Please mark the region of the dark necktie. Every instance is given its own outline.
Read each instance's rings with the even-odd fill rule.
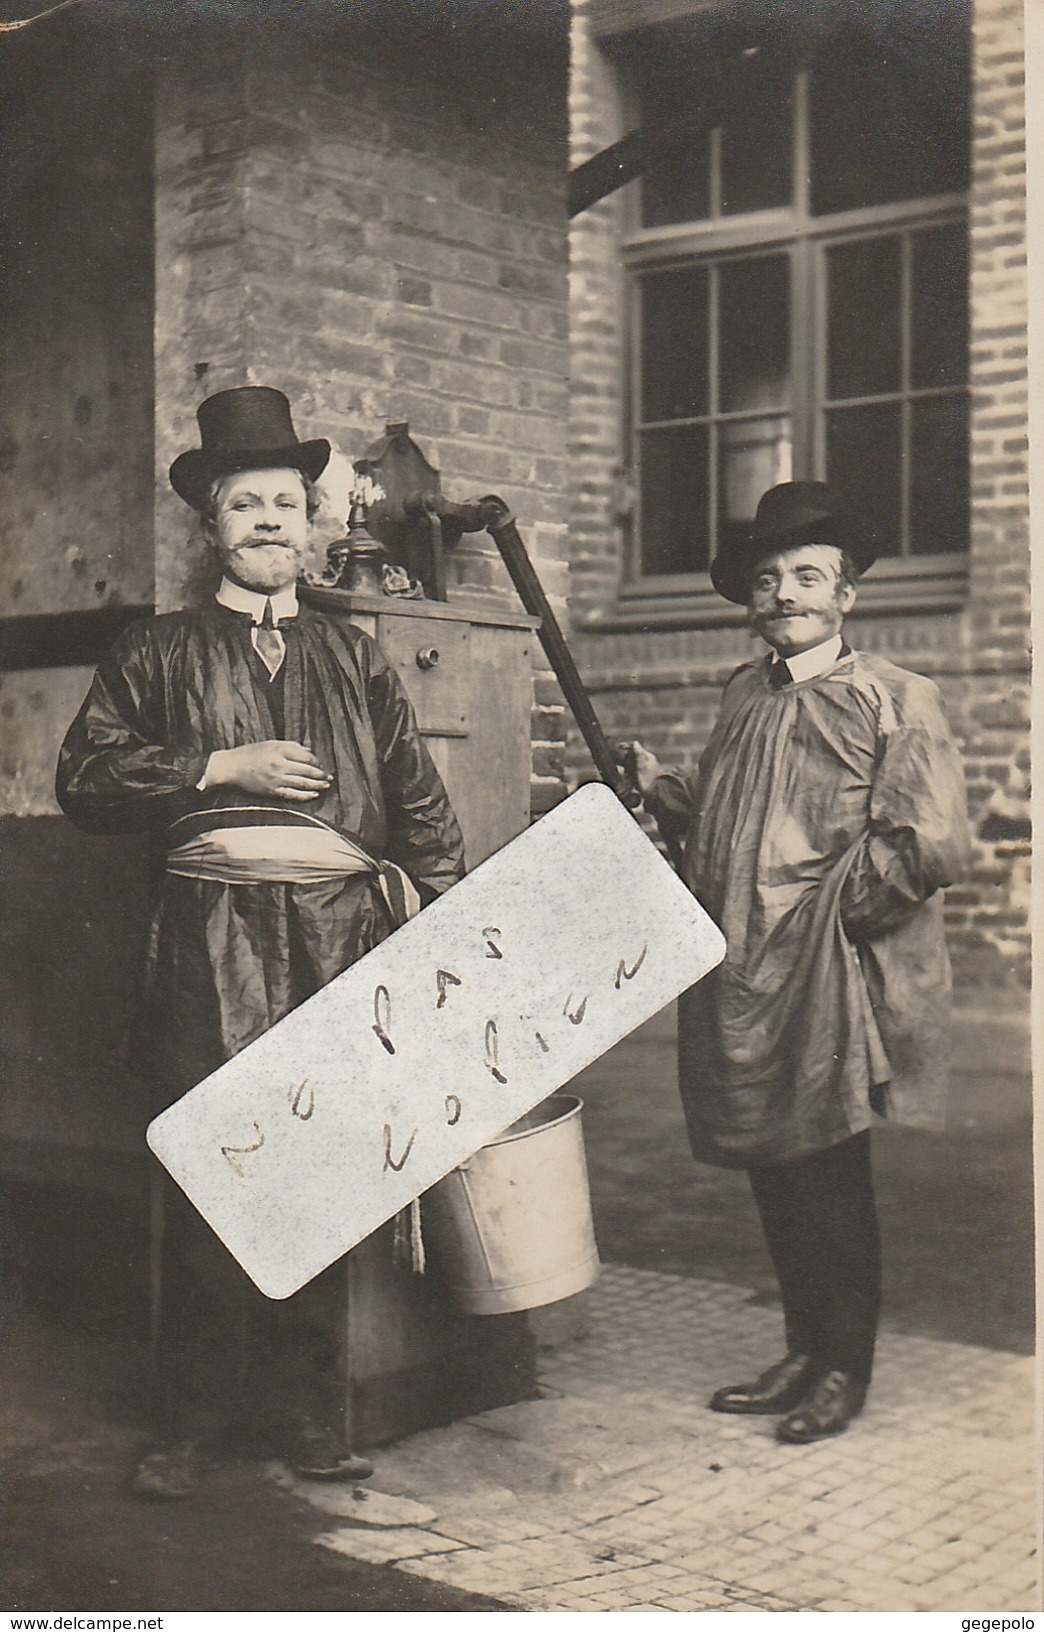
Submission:
[[[775,657],[770,664],[768,682],[771,689],[776,690],[782,689],[792,683],[792,676],[786,663]]]
[[[285,639],[276,627],[271,598],[267,598],[261,625],[255,625],[252,630],[252,639],[255,649],[268,671],[270,678],[274,679],[282,664],[285,654]]]

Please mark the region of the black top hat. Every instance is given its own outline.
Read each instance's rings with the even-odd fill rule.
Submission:
[[[279,389],[262,386],[249,386],[221,391],[202,402],[197,410],[201,447],[183,452],[170,467],[169,476],[175,491],[197,511],[203,507],[211,483],[218,477],[246,469],[295,468],[313,482],[326,467],[332,449],[326,438],[300,442],[293,429],[288,399]]]
[[[777,550],[791,548],[804,543],[832,544],[846,551],[860,574],[876,560],[876,541],[870,528],[846,505],[837,490],[820,481],[786,482],[769,489],[759,501],[755,518],[745,535],[724,546],[711,563],[710,574],[714,588],[728,600],[744,605],[748,603],[752,571],[758,560]]]

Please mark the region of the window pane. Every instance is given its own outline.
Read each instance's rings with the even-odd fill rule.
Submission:
[[[710,214],[710,135],[705,131],[689,137],[683,145],[651,167],[645,174],[641,182],[642,224],[649,227],[705,218]],[[643,121],[671,116],[667,114],[660,115],[647,104],[643,111]]]
[[[707,271],[701,267],[647,276],[641,280],[642,308],[642,418],[651,421],[690,417],[706,412],[708,390],[707,333]]]
[[[901,385],[901,240],[895,236],[849,242],[831,249],[828,254],[828,395],[835,399],[897,391]]]
[[[767,86],[723,126],[721,138],[721,210],[727,215],[789,205],[792,197],[792,106],[791,85],[789,80],[780,84]]]
[[[969,24],[967,0],[937,0],[933,5],[862,0],[822,50],[812,73],[812,213],[820,214],[965,189],[968,184],[969,124]]]
[[[754,420],[724,423],[719,430],[719,476],[718,499],[719,512],[717,550],[727,547],[746,531],[754,517],[759,499],[769,488],[792,477],[790,416],[778,415]]]
[[[878,556],[901,554],[901,409],[898,402],[831,410],[828,416],[827,439],[828,480],[837,485],[851,506],[878,530]]]
[[[968,370],[968,315],[967,308],[968,266],[967,234],[964,226],[952,225],[915,233],[912,240],[912,344],[911,375],[914,388],[965,384]]]
[[[968,405],[964,393],[941,398],[921,400],[912,404],[912,468],[910,514],[910,552],[918,555],[967,550],[969,540]]]
[[[725,411],[785,406],[790,401],[789,282],[789,263],[784,255],[721,263],[719,270],[720,331],[720,402]]]
[[[640,439],[640,507],[643,573],[653,575],[689,573],[709,567],[708,530],[708,433],[705,426],[644,432]]]

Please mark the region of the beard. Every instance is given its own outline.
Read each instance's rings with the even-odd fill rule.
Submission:
[[[230,550],[219,551],[222,567],[226,575],[242,586],[260,593],[273,594],[295,582],[300,570],[300,552],[294,544],[286,541],[259,541],[242,544]]]

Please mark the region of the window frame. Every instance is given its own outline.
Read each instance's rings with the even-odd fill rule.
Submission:
[[[649,227],[640,225],[640,182],[623,190],[624,225],[617,258],[623,279],[622,438],[625,468],[634,480],[633,524],[628,530],[615,605],[592,617],[591,624],[606,628],[708,626],[742,621],[744,610],[722,605],[706,571],[661,576],[642,573],[641,500],[637,458],[642,397],[640,282],[642,274],[694,267],[753,252],[784,253],[790,260],[791,396],[792,461],[795,474],[821,479],[825,471],[828,406],[826,391],[827,255],[832,245],[894,231],[900,233],[928,227],[969,224],[969,195],[965,190],[815,216],[810,210],[810,67],[795,72],[792,204],[759,211]],[[956,610],[966,604],[970,551],[964,551],[882,558],[860,588],[859,612],[880,613]],[[924,395],[971,395],[967,379],[962,387],[926,389]],[[711,171],[712,210],[719,205],[716,173]],[[900,398],[912,400],[905,378]],[[910,489],[904,482],[904,515]]]

